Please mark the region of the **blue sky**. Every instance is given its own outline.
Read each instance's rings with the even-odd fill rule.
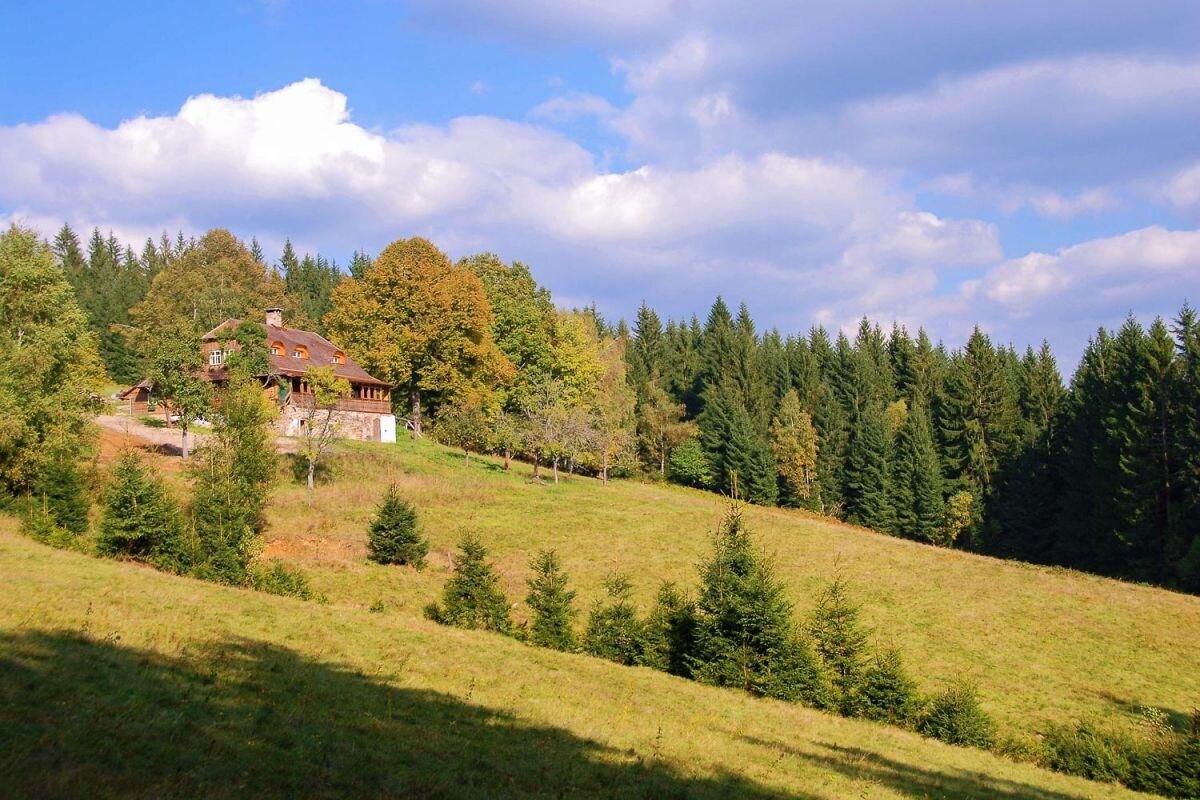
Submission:
[[[684,0],[557,3],[550,0],[328,3],[244,2],[28,4],[7,11],[0,48],[0,217],[51,233],[63,220],[139,239],[166,228],[197,232],[219,225],[261,240],[271,254],[286,238],[344,261],[355,247],[376,251],[396,237],[427,235],[455,257],[485,249],[528,263],[564,304],[595,302],[610,316],[630,316],[642,299],[671,316],[702,315],[716,293],[747,302],[760,322],[788,331],[851,326],[864,312],[886,324],[894,318],[959,343],[976,321],[1002,340],[1022,345],[1048,338],[1068,366],[1097,325],[1117,325],[1130,312],[1146,320],[1200,299],[1200,6],[1192,2],[1086,2],[967,4],[945,0],[725,3]]]

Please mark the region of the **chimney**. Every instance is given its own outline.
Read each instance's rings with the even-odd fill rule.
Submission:
[[[265,321],[268,326],[272,326],[282,328],[283,326],[282,308],[267,308],[265,315]]]

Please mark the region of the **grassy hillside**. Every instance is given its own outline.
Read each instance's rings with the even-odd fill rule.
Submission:
[[[669,797],[1027,797],[1049,799],[1132,796],[1126,792],[922,739],[914,734],[691,683],[661,673],[532,648],[489,634],[437,628],[407,610],[439,576],[435,569],[406,589],[404,569],[382,576],[357,563],[357,544],[341,533],[317,547],[311,531],[276,540],[314,568],[327,591],[360,585],[359,597],[378,592],[393,604],[381,615],[340,600],[325,606],[212,585],[39,545],[14,533],[11,520],[0,520],[0,753],[0,797],[188,796],[239,797],[405,796],[438,797],[550,796]],[[405,482],[432,506],[435,496],[448,503],[458,484],[436,450],[402,456],[415,471]],[[626,486],[616,492],[675,498],[703,517],[704,498]],[[567,497],[578,503],[595,488],[577,486],[537,496],[556,509]],[[480,508],[499,502],[471,479],[460,488]],[[499,492],[523,490],[481,470],[479,480]],[[430,514],[436,538],[452,537],[454,524]],[[574,556],[581,579],[599,573]],[[583,542],[604,537],[580,532]],[[497,521],[510,515],[492,507]]]
[[[793,511],[754,508],[748,518],[767,550],[775,554],[801,614],[806,614],[818,589],[836,572],[847,576],[879,643],[897,646],[927,690],[963,674],[979,682],[987,706],[1009,736],[1032,736],[1048,722],[1099,716],[1134,723],[1136,706],[1156,706],[1180,719],[1200,701],[1200,675],[1194,656],[1200,649],[1200,598],[1078,573],[932,548]],[[585,608],[602,593],[603,577],[616,570],[630,575],[641,603],[648,604],[662,579],[695,586],[697,563],[710,547],[710,536],[725,509],[721,499],[705,492],[619,480],[606,487],[583,477],[544,487],[529,483],[530,467],[519,463],[506,475],[494,461],[479,459],[464,467],[460,454],[430,443],[405,441],[396,446],[350,445],[339,460],[336,480],[318,487],[310,506],[303,486],[289,485],[277,491],[271,506],[268,552],[305,569],[334,604],[365,608],[380,599],[392,613],[416,615],[437,593],[449,570],[448,554],[463,531],[474,530],[490,548],[513,600],[524,597],[529,556],[538,548],[557,547]],[[433,546],[431,568],[419,574],[367,563],[365,530],[375,502],[391,480],[418,506]]]

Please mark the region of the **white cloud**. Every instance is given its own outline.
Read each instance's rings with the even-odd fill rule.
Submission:
[[[930,326],[934,333],[956,333],[967,321],[982,320],[1001,330],[1033,312],[1045,319],[1107,313],[1122,303],[1177,301],[1200,273],[1200,233],[1150,228],[1057,251],[1004,260],[998,229],[984,220],[947,218],[919,207],[892,175],[845,159],[796,156],[783,151],[726,154],[676,165],[652,162],[620,172],[600,169],[591,153],[554,129],[488,117],[461,117],[442,125],[406,125],[390,131],[369,130],[353,122],[346,97],[311,78],[252,98],[201,96],[189,99],[174,116],[132,118],[110,129],[71,115],[0,129],[0,213],[51,234],[65,218],[83,229],[95,224],[137,241],[165,227],[194,233],[222,224],[271,244],[290,236],[344,257],[355,247],[377,248],[400,236],[426,234],[456,255],[488,248],[531,263],[539,277],[565,296],[597,299],[609,313],[628,313],[641,297],[672,315],[702,311],[716,293],[748,301],[760,320],[798,331],[817,320],[848,324],[863,314]],[[535,119],[571,113],[609,114],[593,97],[581,95],[538,111]],[[1043,199],[1048,212],[1065,213],[1107,201],[1084,194]],[[725,113],[718,101],[708,108],[714,119]]]

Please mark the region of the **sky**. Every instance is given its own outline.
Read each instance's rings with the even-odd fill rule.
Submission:
[[[889,328],[892,320],[959,345],[977,323],[996,340],[1023,348],[1047,338],[1068,370],[1097,327],[1175,315],[1184,302],[1200,303],[1200,4],[1193,2],[876,0],[725,2],[703,0],[316,2],[289,0],[82,4],[47,1],[10,7],[0,30],[0,223],[26,225],[51,236],[65,221],[84,233],[96,227],[135,242],[165,230],[194,234],[224,226],[276,256],[284,240],[346,263],[355,248],[375,253],[397,238],[427,236],[454,258],[486,250],[529,265],[562,306],[595,303],[607,317],[631,319],[643,300],[665,317],[704,317],[715,296],[747,304],[760,327],[802,333],[814,324],[851,331],[864,314]]]

